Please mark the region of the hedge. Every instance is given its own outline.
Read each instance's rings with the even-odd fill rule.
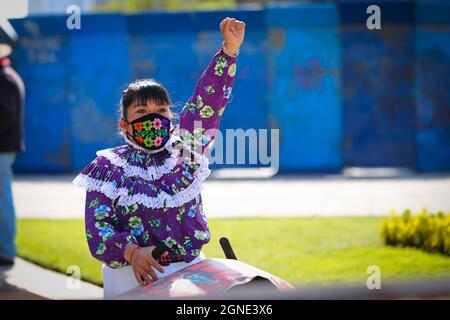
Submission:
[[[381,233],[383,240],[386,245],[406,247],[417,247],[429,252],[438,252],[450,256],[450,213],[445,214],[442,212],[435,214],[429,214],[426,209],[416,215],[412,215],[410,210],[405,210],[402,216],[398,216],[393,210],[390,218],[384,218]]]

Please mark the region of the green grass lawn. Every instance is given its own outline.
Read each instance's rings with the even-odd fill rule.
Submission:
[[[218,241],[221,236],[227,236],[230,240],[238,259],[279,276],[297,286],[321,286],[333,284],[364,284],[368,276],[366,270],[369,265],[378,265],[381,269],[382,281],[450,276],[450,258],[441,254],[432,254],[410,248],[397,248],[384,246],[379,235],[381,218],[310,218],[246,219],[209,219],[212,241],[203,248],[207,257],[224,257]],[[19,256],[49,268],[65,273],[69,265],[80,265],[82,279],[101,285],[101,263],[90,256],[84,232],[84,222],[80,220],[49,220],[21,219],[18,223],[18,250]]]

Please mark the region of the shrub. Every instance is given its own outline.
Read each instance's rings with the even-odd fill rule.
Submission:
[[[440,212],[437,214],[429,214],[425,209],[417,215],[412,215],[410,210],[405,210],[402,216],[398,216],[393,209],[390,218],[384,218],[382,226],[381,233],[383,240],[386,245],[407,247],[417,247],[429,252],[439,252],[450,256],[450,213],[446,214]]]

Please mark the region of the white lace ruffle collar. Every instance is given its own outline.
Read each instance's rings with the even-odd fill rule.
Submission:
[[[158,179],[164,175],[174,169],[180,159],[180,150],[173,147],[174,143],[180,139],[173,134],[162,149],[157,152],[151,152],[148,150],[139,146],[135,143],[131,141],[124,136],[123,137],[130,147],[130,151],[127,156],[130,156],[130,153],[139,153],[140,156],[146,158],[143,162],[143,166],[134,165],[129,162],[126,156],[124,156],[120,155],[113,151],[117,148],[111,148],[97,151],[95,155],[105,157],[114,165],[123,169],[125,174],[129,177],[139,177],[148,181],[153,181]],[[168,151],[169,155],[164,159],[162,164],[158,165],[154,165],[151,158],[155,157],[158,153],[163,151],[165,149]]]
[[[180,167],[183,172],[190,166],[181,158],[180,151],[187,146],[179,136],[172,135],[165,147],[169,151],[158,154],[143,153],[139,146],[131,144],[103,150],[97,152],[98,157],[93,161],[73,180],[74,184],[87,190],[101,192],[112,199],[118,199],[118,205],[127,206],[138,203],[150,208],[177,207],[195,198],[201,193],[202,183],[210,174],[208,157],[191,151],[196,159],[196,168],[192,173],[186,172],[188,178],[181,189],[168,190],[159,188],[164,175],[181,174],[180,179],[185,179],[178,168],[175,174],[175,169],[178,163],[185,163]],[[130,151],[133,156],[145,157],[143,163],[148,163],[145,167],[129,164]],[[159,157],[160,165],[156,166],[151,157]],[[100,161],[101,157],[105,157],[108,161]],[[116,179],[120,177],[125,179]]]

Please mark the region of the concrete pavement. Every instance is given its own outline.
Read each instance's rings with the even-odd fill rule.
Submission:
[[[48,270],[26,261],[20,258],[15,258],[15,264],[12,268],[0,267],[0,300],[12,299],[19,300],[64,299],[103,299],[103,289],[99,287],[80,280],[75,281],[67,275]]]
[[[301,175],[278,176],[271,178],[223,179],[210,178],[205,182],[202,194],[205,212],[209,218],[262,217],[295,217],[318,216],[381,216],[388,215],[392,208],[400,212],[407,208],[416,211],[426,208],[433,212],[440,210],[450,212],[450,175],[422,175],[408,174],[397,177],[343,174],[345,175]],[[71,184],[72,174],[63,176],[19,176],[14,179],[13,190],[16,210],[18,218],[49,218],[54,219],[83,218],[85,191]]]

